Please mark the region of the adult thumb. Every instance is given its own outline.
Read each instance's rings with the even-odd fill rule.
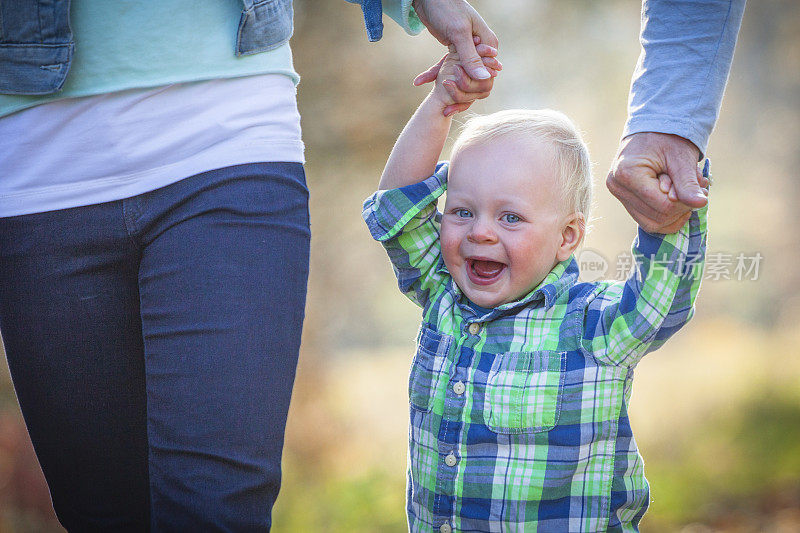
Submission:
[[[452,43],[459,57],[459,62],[462,67],[472,79],[479,80],[489,79],[491,75],[484,65],[482,60],[478,54],[471,34],[467,35],[459,35]]]
[[[681,161],[680,163],[671,165],[668,173],[673,183],[678,198],[681,202],[690,207],[697,208],[705,206],[708,201],[707,197],[703,193],[697,179],[697,172],[696,163],[685,161]]]

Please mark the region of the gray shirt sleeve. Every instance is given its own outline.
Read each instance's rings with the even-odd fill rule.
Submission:
[[[632,79],[628,108],[628,118],[622,137],[639,132],[655,132],[675,134],[690,140],[705,154],[709,137],[717,119],[745,6],[745,0],[643,0],[640,41],[641,51]]]

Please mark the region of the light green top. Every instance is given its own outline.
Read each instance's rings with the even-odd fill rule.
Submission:
[[[64,98],[93,95],[134,88],[154,87],[173,83],[271,73],[285,74],[298,83],[299,77],[293,67],[291,51],[288,43],[268,52],[239,57],[235,56],[235,41],[242,8],[241,0],[175,0],[154,2],[150,0],[72,0],[71,21],[75,42],[75,51],[70,73],[62,91],[53,95],[37,96],[0,95],[0,116],[43,103]]]

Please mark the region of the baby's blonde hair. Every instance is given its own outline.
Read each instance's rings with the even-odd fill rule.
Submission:
[[[533,110],[514,109],[502,111],[487,115],[471,117],[465,124],[452,149],[451,161],[458,152],[469,146],[505,136],[515,136],[519,138],[545,141],[551,143],[555,150],[555,161],[562,184],[562,199],[569,212],[579,212],[583,214],[587,228],[591,209],[593,185],[588,147],[573,122],[563,113],[549,109]]]

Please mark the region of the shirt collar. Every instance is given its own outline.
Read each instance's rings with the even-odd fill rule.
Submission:
[[[519,299],[497,307],[492,314],[503,314],[510,310],[514,310],[520,307],[542,301],[545,309],[549,309],[562,294],[576,283],[579,275],[579,266],[573,254],[567,259],[558,263],[538,285],[528,293]],[[449,283],[451,289],[458,297],[463,293],[453,281],[451,276]],[[449,273],[441,257],[437,271]]]
[[[518,300],[504,304],[498,307],[499,310],[505,310],[514,308],[534,302],[538,300],[543,300],[545,309],[549,309],[562,294],[575,284],[578,278],[579,272],[577,261],[572,254],[569,258],[557,264],[539,284],[527,294]]]

